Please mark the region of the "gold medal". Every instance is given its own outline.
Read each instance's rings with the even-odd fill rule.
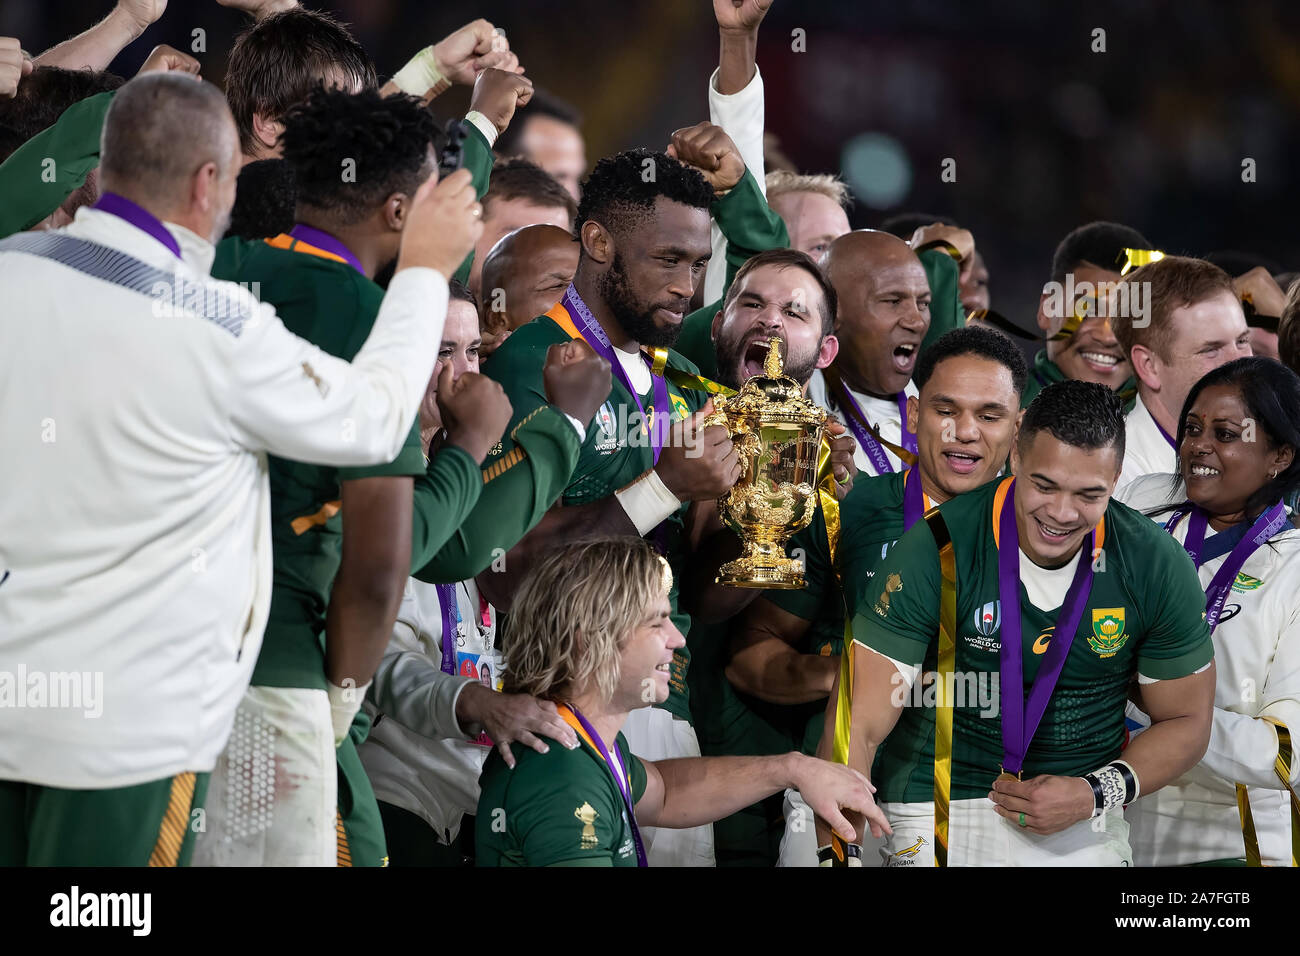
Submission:
[[[1020,776],[1004,771],[1002,771],[996,779],[996,781],[1003,781],[1005,780],[1017,782],[1021,780]]]

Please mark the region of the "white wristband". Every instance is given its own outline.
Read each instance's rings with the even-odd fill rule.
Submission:
[[[404,93],[421,97],[431,90],[436,94],[444,91],[451,86],[451,81],[443,76],[439,68],[434,55],[433,47],[429,46],[420,51],[392,77],[392,82]]]
[[[566,413],[562,413],[574,427],[577,432],[580,443],[585,440],[587,429],[585,425],[577,418]]]
[[[682,503],[667,487],[657,473],[651,470],[644,476],[615,494],[625,512],[635,525],[639,535],[644,536],[679,509]]]
[[[360,687],[340,687],[327,680],[327,693],[335,746],[339,746],[347,736],[353,720],[360,708],[370,683]]]
[[[465,121],[474,125],[482,134],[488,142],[489,147],[493,147],[499,135],[499,131],[491,120],[479,111],[471,110],[465,114]]]

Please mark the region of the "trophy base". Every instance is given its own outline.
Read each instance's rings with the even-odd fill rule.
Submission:
[[[714,582],[727,586],[747,588],[780,589],[801,589],[805,587],[802,564],[794,559],[764,555],[756,558],[748,555],[722,565]]]

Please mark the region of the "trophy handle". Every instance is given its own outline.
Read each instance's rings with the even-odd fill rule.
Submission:
[[[720,425],[730,434],[732,430],[726,414],[725,406],[726,400],[724,396],[719,395],[713,397],[714,409],[703,421],[701,427],[706,428],[715,425]]]

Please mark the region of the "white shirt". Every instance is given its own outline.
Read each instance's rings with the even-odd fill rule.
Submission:
[[[496,612],[488,606],[488,624],[481,622],[480,594],[473,579],[455,585],[461,620],[457,636],[457,675],[442,672],[442,621],[436,586],[410,578],[407,584],[390,642],[373,681],[365,708],[377,716],[369,737],[359,752],[377,798],[422,817],[448,845],[455,840],[464,814],[475,814],[479,795],[478,777],[491,748],[473,741],[479,728],[461,728],[455,717],[456,701],[473,677],[459,676],[463,670],[479,670],[485,660],[491,669],[493,688],[499,688],[504,664],[496,645]]]
[[[747,168],[756,180],[759,189],[765,197],[765,171],[763,145],[765,118],[765,96],[761,74],[755,65],[755,75],[744,89],[734,94],[724,95],[716,90],[720,70],[716,69],[709,79],[708,92],[711,122],[723,129],[732,140]],[[711,227],[712,256],[706,270],[703,301],[706,305],[722,298],[727,264],[725,256],[727,242],[715,222]]]
[[[898,445],[902,445],[902,420],[897,399],[880,399],[853,390],[845,385],[870,423],[875,426],[881,437]],[[807,396],[809,400],[826,409],[837,421],[848,426],[847,414],[829,395],[822,369],[816,369],[810,378],[807,389]],[[863,476],[873,476],[879,474],[859,441],[853,458]],[[903,465],[900,459],[888,449],[883,449],[895,471],[901,470]],[[904,391],[905,396],[917,396],[918,392],[914,383],[909,381]],[[854,434],[850,427],[849,434]]]
[[[0,592],[0,778],[65,788],[116,788],[212,768],[224,746],[260,648],[272,588],[267,453],[335,466],[380,464],[393,459],[406,438],[431,373],[446,311],[447,281],[431,269],[410,269],[396,275],[367,342],[349,366],[288,332],[271,307],[206,274],[214,252],[208,243],[178,226],[164,226],[183,248],[183,261],[153,236],[111,213],[84,207],[66,229],[13,236],[0,247],[0,281],[7,320],[0,323],[0,510]],[[103,700],[40,706],[32,687],[72,671],[91,676],[83,683],[102,686]],[[207,313],[171,306],[153,295],[187,285],[208,300]],[[14,247],[59,243],[69,264]],[[104,246],[132,258],[115,266]]]
[[[1122,491],[1131,482],[1142,476],[1155,473],[1167,475],[1178,470],[1177,454],[1161,432],[1159,427],[1139,393],[1134,407],[1126,417],[1125,426],[1125,454],[1120,475],[1116,487]]]
[[[1234,784],[1246,784],[1264,864],[1289,867],[1291,854],[1289,804],[1273,769],[1278,750],[1277,730],[1261,717],[1272,717],[1290,728],[1294,740],[1300,737],[1300,531],[1289,525],[1248,558],[1234,584],[1213,637],[1217,679],[1211,736],[1207,752],[1199,765],[1163,789],[1141,798],[1125,812],[1136,866],[1169,866],[1244,856],[1244,848]],[[1175,486],[1173,474],[1146,475],[1125,490],[1127,505],[1143,511],[1185,500],[1184,488]],[[1208,587],[1228,555],[1204,562],[1198,572],[1203,587]],[[1172,535],[1180,542],[1185,541],[1188,523],[1184,518]],[[1300,783],[1300,761],[1293,759],[1291,784]],[[1163,524],[1173,512],[1164,512],[1154,518]]]

